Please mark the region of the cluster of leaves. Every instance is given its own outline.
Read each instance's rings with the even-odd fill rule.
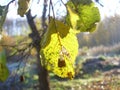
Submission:
[[[40,52],[42,59],[41,61],[43,66],[44,67],[48,70],[53,72],[57,75],[63,78],[70,78],[70,79],[74,77],[74,67],[75,59],[77,55],[78,51],[78,41],[76,36],[76,32],[77,30],[80,32],[90,32],[95,30],[96,25],[95,23],[99,21],[100,18],[98,9],[94,5],[91,0],[70,0],[66,5],[66,7],[68,11],[68,15],[66,17],[66,22],[68,23],[67,25],[64,23],[58,20],[51,18],[50,17],[50,22],[48,26],[48,30],[47,31],[42,38],[41,45],[41,50]],[[22,17],[27,13],[30,7],[30,4],[32,0],[19,0],[18,3],[18,14]],[[1,74],[0,72],[1,78],[5,73],[6,75],[3,81],[4,81],[8,75],[8,73],[7,69],[5,66],[5,62],[4,65],[2,62],[6,60],[2,59],[1,59],[2,66],[4,66],[5,68],[3,70],[1,66],[0,70],[1,68]],[[4,73],[2,73],[3,71],[4,70]],[[2,57],[1,55],[0,57]]]
[[[48,31],[47,31],[42,39],[41,45],[42,47],[41,51],[42,61],[43,66],[48,70],[52,71],[57,75],[63,78],[72,78],[74,75],[74,69],[75,59],[77,55],[78,51],[78,43],[76,35],[76,31],[78,30],[81,32],[90,32],[94,31],[96,26],[95,22],[98,22],[100,18],[98,10],[94,5],[91,0],[88,1],[90,2],[84,1],[86,0],[81,1],[77,0],[73,1],[74,0],[70,1],[66,4],[67,11],[68,9],[68,14],[66,18],[67,23],[68,23],[67,25],[62,22],[58,20],[56,20],[52,18],[51,17],[50,22],[48,27]]]

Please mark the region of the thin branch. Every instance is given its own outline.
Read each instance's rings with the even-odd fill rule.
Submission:
[[[61,0],[62,4],[66,7],[66,4],[64,4],[63,0]]]
[[[102,5],[99,0],[95,0],[95,2],[99,4],[100,6],[104,7],[103,3]]]
[[[29,34],[29,36],[32,40],[34,46],[39,50],[40,50],[40,44],[39,46],[41,38],[36,26],[34,22],[33,17],[31,14],[31,10],[30,9],[26,15],[27,19],[27,20],[32,32],[33,33]]]
[[[55,14],[53,5],[52,0],[50,0],[50,5],[52,6],[52,10],[54,19],[55,19]]]
[[[49,14],[48,17],[50,21],[50,12],[51,6],[49,1]]]
[[[25,55],[21,55],[20,59],[19,57],[17,61],[19,63],[17,67],[15,68],[17,68],[15,74],[16,75],[17,75],[17,74],[20,69],[20,67],[23,61],[24,61],[25,59],[26,61],[29,56],[29,54],[23,54]],[[13,80],[13,81],[16,81],[16,76],[15,76]],[[24,73],[24,68],[22,74],[23,76]],[[25,66],[24,67],[25,69]],[[15,83],[16,83],[17,82],[15,82]]]
[[[13,1],[11,1],[6,5],[8,6],[16,0],[11,0]]]
[[[47,6],[47,0],[44,0],[44,5],[42,17],[42,25],[43,31],[42,36],[43,36],[47,29],[46,18]]]
[[[37,29],[37,28],[33,20],[33,16],[31,14],[31,10],[29,10],[27,14],[26,13],[28,23],[32,31],[32,33],[36,34],[37,32],[38,34]]]

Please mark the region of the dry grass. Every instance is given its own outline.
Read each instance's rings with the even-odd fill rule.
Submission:
[[[83,79],[77,79],[65,81],[51,81],[51,90],[120,90],[120,80],[119,82],[120,78],[117,76],[108,76],[104,77],[95,78]]]
[[[117,56],[120,52],[120,43],[117,44],[112,46],[103,46],[103,45],[96,47],[92,47],[94,48],[89,49],[89,51],[88,51],[90,55],[95,55],[93,56],[102,55],[113,55],[117,54]]]

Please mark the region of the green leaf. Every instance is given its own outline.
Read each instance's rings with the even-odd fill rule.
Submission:
[[[70,1],[66,4],[73,9],[70,9],[75,12],[71,13],[69,9],[68,11],[69,13],[66,18],[67,18],[67,24],[68,23],[70,22],[68,21],[70,21],[72,26],[73,26],[72,22],[75,22],[75,20],[77,21],[76,22],[74,25],[74,29],[79,30],[81,32],[93,32],[96,28],[96,22],[99,22],[100,18],[100,16],[99,11],[97,7],[95,7],[93,2],[91,2],[91,0],[88,1],[90,2],[88,2],[85,0],[80,0],[77,4],[76,1],[78,0],[72,1],[74,0]],[[75,19],[73,18],[76,18],[77,14],[79,18],[80,19]],[[71,19],[69,20],[68,19]]]
[[[0,49],[0,63],[5,64],[6,64],[6,58],[5,51],[1,46]]]
[[[79,6],[79,10],[80,18],[77,23],[76,29],[81,31],[82,32],[93,32],[94,31],[96,26],[96,22],[99,22],[100,18],[100,16],[99,11],[97,7],[94,7],[94,4],[92,3],[89,5],[83,5]]]
[[[5,51],[1,46],[0,48],[0,81],[4,82],[8,77],[9,75],[9,71],[6,65],[6,58]]]
[[[6,65],[2,63],[0,63],[0,81],[4,82],[5,81],[6,81],[9,75],[9,71]]]

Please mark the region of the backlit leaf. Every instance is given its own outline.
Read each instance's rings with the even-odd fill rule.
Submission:
[[[81,32],[93,32],[96,28],[96,22],[99,22],[100,18],[100,16],[98,8],[96,7],[95,6],[93,2],[88,2],[85,0],[81,0],[77,3],[76,4],[77,0],[73,1],[74,0],[70,1],[67,3],[67,7],[68,6],[72,8],[71,10],[75,12],[71,13],[72,12],[68,9],[69,14],[68,14],[66,18],[67,18],[71,17],[69,18],[71,19],[66,21],[69,23],[69,21],[70,21],[73,27],[73,25],[72,23],[75,23],[74,26],[74,29],[79,30]],[[80,17],[78,18],[80,19],[76,19],[76,16]],[[90,1],[92,0],[88,0]]]
[[[73,29],[72,29],[60,21],[56,20],[55,20],[51,18],[50,21],[49,28],[48,26],[48,31],[47,31],[42,39],[41,45],[42,47],[41,51],[42,61],[43,66],[48,70],[52,71],[53,72],[60,77],[65,78],[69,78],[74,76],[74,65],[75,59],[77,55],[78,51],[78,43],[76,35]],[[68,73],[71,72],[71,73],[69,76]]]

